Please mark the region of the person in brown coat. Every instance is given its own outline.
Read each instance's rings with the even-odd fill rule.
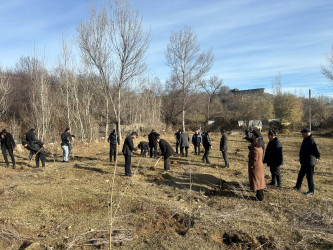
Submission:
[[[266,187],[264,176],[263,154],[263,150],[258,139],[259,138],[253,137],[250,141],[251,143],[248,148],[249,148],[250,152],[249,153],[248,172],[250,185],[250,189],[254,191],[256,191],[256,196],[258,200],[262,201],[264,197],[264,193],[263,191]]]

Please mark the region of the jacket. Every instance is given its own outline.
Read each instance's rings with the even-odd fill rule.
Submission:
[[[144,149],[148,150],[149,149],[149,145],[148,142],[141,141],[138,145],[138,148],[142,150]]]
[[[71,133],[67,132],[63,132],[61,135],[61,139],[62,141],[61,146],[69,146],[71,145],[72,137]]]
[[[320,157],[320,152],[317,144],[314,138],[313,138],[311,134],[310,136],[304,139],[303,140],[300,150],[299,155],[299,159],[301,164],[304,165],[312,165],[312,166],[316,165],[317,161]]]
[[[228,139],[225,133],[221,138],[220,143],[220,151],[227,151],[228,149]]]
[[[264,159],[263,163],[267,163],[268,166],[278,166],[283,165],[283,154],[282,145],[280,141],[279,141],[277,137],[276,136],[273,140],[269,141],[269,142],[266,148]]]
[[[199,137],[199,134],[193,134],[192,139],[192,144],[198,146],[199,146],[202,141],[200,140],[203,138]]]
[[[135,148],[133,143],[133,139],[131,135],[130,135],[128,136],[127,136],[124,142],[123,149],[122,148],[122,153],[125,155],[131,155],[132,151],[137,151],[137,148]]]
[[[3,139],[1,139],[1,147],[4,148],[13,150],[16,146],[15,142],[13,138],[12,134],[7,132]]]
[[[107,141],[112,145],[116,145],[118,143],[119,146],[120,144],[120,140],[118,135],[111,133],[108,138]]]
[[[205,133],[204,135],[203,133],[203,145],[205,149],[209,149],[211,146],[210,136],[209,135]]]
[[[161,152],[161,153],[164,157],[164,159],[165,159],[173,155],[174,151],[170,145],[166,140],[162,139],[160,139],[159,144]]]
[[[30,130],[30,131],[26,133],[26,139],[28,142],[32,141],[36,141],[35,134],[35,132]]]
[[[32,151],[36,153],[38,152],[38,151],[42,153],[44,152],[44,148],[43,147],[44,143],[43,142],[38,140],[36,140],[28,142],[28,144],[27,148]]]
[[[149,145],[149,147],[152,148],[157,145],[157,140],[156,142],[157,137],[161,134],[159,134],[154,131],[152,132],[148,135]]]

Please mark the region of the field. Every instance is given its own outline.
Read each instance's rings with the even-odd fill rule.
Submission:
[[[157,161],[150,158],[142,158],[136,153],[132,160],[132,169],[133,177],[124,177],[124,157],[119,154],[113,186],[112,181],[115,165],[108,162],[108,143],[102,142],[82,143],[75,145],[74,156],[69,164],[62,163],[60,145],[49,145],[46,169],[43,171],[35,169],[35,162],[27,160],[28,151],[22,150],[16,153],[17,169],[6,169],[3,162],[0,166],[1,189],[0,204],[0,249],[109,249],[109,214],[111,205],[113,214],[112,247],[124,249],[333,249],[333,142],[332,138],[314,134],[322,154],[321,159],[315,170],[315,196],[304,196],[307,189],[307,180],[303,181],[302,192],[293,190],[299,169],[298,154],[302,139],[299,133],[279,136],[284,148],[284,165],[282,169],[283,188],[268,187],[263,202],[255,200],[254,193],[249,190],[247,171],[247,142],[241,139],[242,134],[234,133],[229,136],[229,149],[230,169],[221,168],[224,164],[219,147],[220,134],[212,133],[213,148],[210,155],[211,165],[201,163],[201,156],[194,155],[192,146],[188,158],[176,156],[171,158],[171,171],[163,173],[163,160]],[[174,146],[174,137],[169,135],[161,135],[169,142]],[[269,167],[265,167],[266,183],[270,181]],[[147,138],[140,137],[135,140],[136,145]],[[114,193],[111,204],[110,194],[111,185]]]

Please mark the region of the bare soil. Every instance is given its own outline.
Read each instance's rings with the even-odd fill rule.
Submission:
[[[315,196],[304,196],[307,189],[307,182],[304,178],[301,192],[293,190],[299,169],[298,154],[302,139],[298,133],[278,136],[284,146],[283,184],[282,188],[268,186],[263,202],[256,200],[254,193],[249,190],[247,171],[248,142],[241,139],[242,135],[235,133],[229,136],[229,147],[230,169],[221,168],[224,164],[219,147],[220,134],[212,134],[213,149],[210,156],[211,164],[201,163],[201,156],[195,155],[191,146],[188,159],[177,155],[171,158],[171,171],[163,173],[163,159],[156,164],[156,160],[148,157],[143,159],[136,153],[132,160],[132,178],[124,177],[124,156],[119,155],[117,165],[109,162],[108,155],[109,146],[107,142],[80,143],[76,145],[70,163],[61,163],[61,145],[48,145],[47,150],[48,156],[45,171],[35,169],[35,162],[27,160],[28,150],[16,151],[17,169],[5,168],[5,163],[0,163],[0,249],[109,249],[109,217],[111,205],[113,222],[112,233],[112,247],[124,249],[333,249],[333,171],[333,137],[324,137],[314,134],[322,154],[319,164],[315,167]],[[265,176],[267,183],[271,180],[269,168],[265,166]],[[165,135],[164,138],[174,146],[174,137]],[[147,140],[140,136],[134,143]],[[113,191],[113,199],[111,204],[110,195],[111,187]],[[112,181],[114,170],[116,171],[114,186]]]

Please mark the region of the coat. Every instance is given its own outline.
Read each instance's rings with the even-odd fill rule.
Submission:
[[[149,148],[149,146],[148,142],[141,141],[138,145],[138,148],[142,150],[146,149],[147,151]]]
[[[320,157],[320,152],[317,143],[311,134],[310,136],[304,139],[303,140],[300,150],[299,154],[299,158],[301,165],[308,165],[315,166],[317,162],[317,158],[318,160]]]
[[[200,135],[196,134],[193,134],[192,139],[192,143],[193,145],[198,146],[200,145],[202,141],[201,140],[202,138],[198,136]]]
[[[269,141],[268,145],[267,145],[263,162],[266,163],[267,163],[268,166],[278,166],[283,165],[283,154],[282,145],[280,141],[279,141],[277,137],[276,136],[273,140]]]
[[[189,146],[190,137],[189,136],[187,133],[181,133],[180,135],[180,139],[179,144],[180,142],[180,147],[183,148],[183,147],[188,148]]]
[[[67,132],[63,132],[61,135],[61,139],[62,141],[61,146],[69,146],[71,145],[72,137],[71,133]]]
[[[152,148],[157,145],[157,141],[156,140],[159,135],[160,137],[160,134],[159,134],[154,131],[152,132],[148,135],[149,145],[149,147]]]
[[[107,141],[112,145],[116,145],[118,142],[118,145],[120,145],[120,141],[119,136],[113,133],[111,133],[108,138]]]
[[[160,139],[159,144],[161,152],[161,155],[163,155],[165,159],[173,155],[174,151],[171,146],[166,140],[162,139]]]
[[[32,141],[36,141],[35,134],[35,132],[30,130],[30,131],[26,133],[26,139],[28,142]]]
[[[227,151],[228,149],[228,139],[225,133],[221,138],[220,143],[220,151]]]
[[[132,151],[136,151],[138,149],[136,148],[135,148],[133,143],[133,139],[131,135],[127,136],[124,142],[123,149],[122,148],[122,153],[125,155],[131,155]]]
[[[3,139],[1,139],[1,147],[4,148],[12,150],[16,147],[15,141],[14,140],[12,134],[7,132]]]
[[[205,133],[202,138],[203,138],[203,145],[206,150],[210,148],[211,146],[210,136],[209,135]]]
[[[257,142],[248,147],[250,151],[248,157],[249,158],[248,165],[248,172],[250,185],[250,189],[256,191],[256,190],[260,190],[266,188],[266,182],[265,184],[264,174],[263,155],[263,151],[259,142]]]
[[[44,152],[44,148],[43,147],[44,143],[43,142],[38,140],[36,140],[28,142],[28,144],[27,148],[35,153],[39,152],[38,151],[43,153]]]

